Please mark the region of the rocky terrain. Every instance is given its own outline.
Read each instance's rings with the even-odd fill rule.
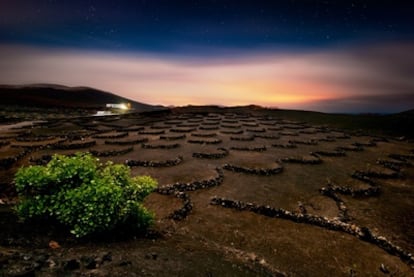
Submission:
[[[301,120],[272,110],[253,107],[235,109],[190,107],[150,113],[136,113],[103,117],[74,116],[63,119],[48,119],[23,125],[3,126],[0,132],[0,272],[5,276],[323,276],[410,276],[414,274],[414,202],[414,144],[409,138],[386,135],[317,123],[315,118],[303,116]],[[156,214],[156,223],[147,234],[129,234],[127,230],[108,235],[77,240],[57,226],[36,222],[20,223],[13,212],[13,204],[17,201],[13,186],[13,175],[19,167],[34,164],[46,164],[54,153],[71,154],[80,151],[89,151],[104,161],[108,160],[129,165],[134,175],[150,175],[158,180],[158,189],[145,199],[145,205]]]

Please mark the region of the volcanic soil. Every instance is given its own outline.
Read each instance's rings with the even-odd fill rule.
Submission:
[[[148,113],[101,117],[69,117],[0,128],[0,275],[9,276],[388,276],[414,276],[414,260],[410,253],[414,253],[414,144],[407,140],[321,126],[277,116],[270,111],[256,111],[232,112],[222,109],[202,113],[183,110],[172,112]],[[158,180],[158,189],[146,198],[145,206],[155,213],[155,225],[145,234],[130,234],[125,230],[106,235],[77,240],[59,227],[39,222],[19,222],[12,209],[17,200],[13,185],[13,176],[19,167],[34,164],[45,164],[54,153],[68,154],[90,151],[104,162],[109,160],[130,165],[133,175],[149,175]]]

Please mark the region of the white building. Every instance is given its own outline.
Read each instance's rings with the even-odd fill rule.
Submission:
[[[118,109],[123,110],[127,110],[131,108],[131,107],[130,103],[124,103],[116,104],[108,103],[110,104],[106,104],[106,108]]]

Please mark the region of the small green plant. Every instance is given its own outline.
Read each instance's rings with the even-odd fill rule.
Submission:
[[[133,228],[139,230],[148,228],[153,220],[153,216],[142,204],[143,199],[156,188],[157,182],[150,177],[146,176],[131,177],[129,167],[109,162],[103,165],[99,160],[88,153],[78,153],[74,156],[54,155],[51,161],[45,166],[32,166],[20,168],[15,176],[16,189],[19,196],[19,202],[16,208],[18,214],[23,220],[31,218],[54,219],[70,228],[70,232],[79,237],[98,232],[107,231],[126,223],[129,229]]]

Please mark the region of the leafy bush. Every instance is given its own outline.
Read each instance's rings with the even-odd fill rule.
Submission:
[[[153,216],[142,204],[143,199],[156,188],[157,182],[149,176],[130,177],[130,170],[127,166],[108,162],[104,165],[100,164],[98,160],[88,153],[78,153],[73,156],[54,155],[51,161],[45,166],[32,166],[20,168],[15,176],[16,189],[19,195],[19,202],[16,208],[18,215],[23,219],[35,218],[54,219],[70,228],[70,232],[79,237],[98,232],[110,230],[126,223],[128,228],[143,229],[147,228],[153,221]]]

